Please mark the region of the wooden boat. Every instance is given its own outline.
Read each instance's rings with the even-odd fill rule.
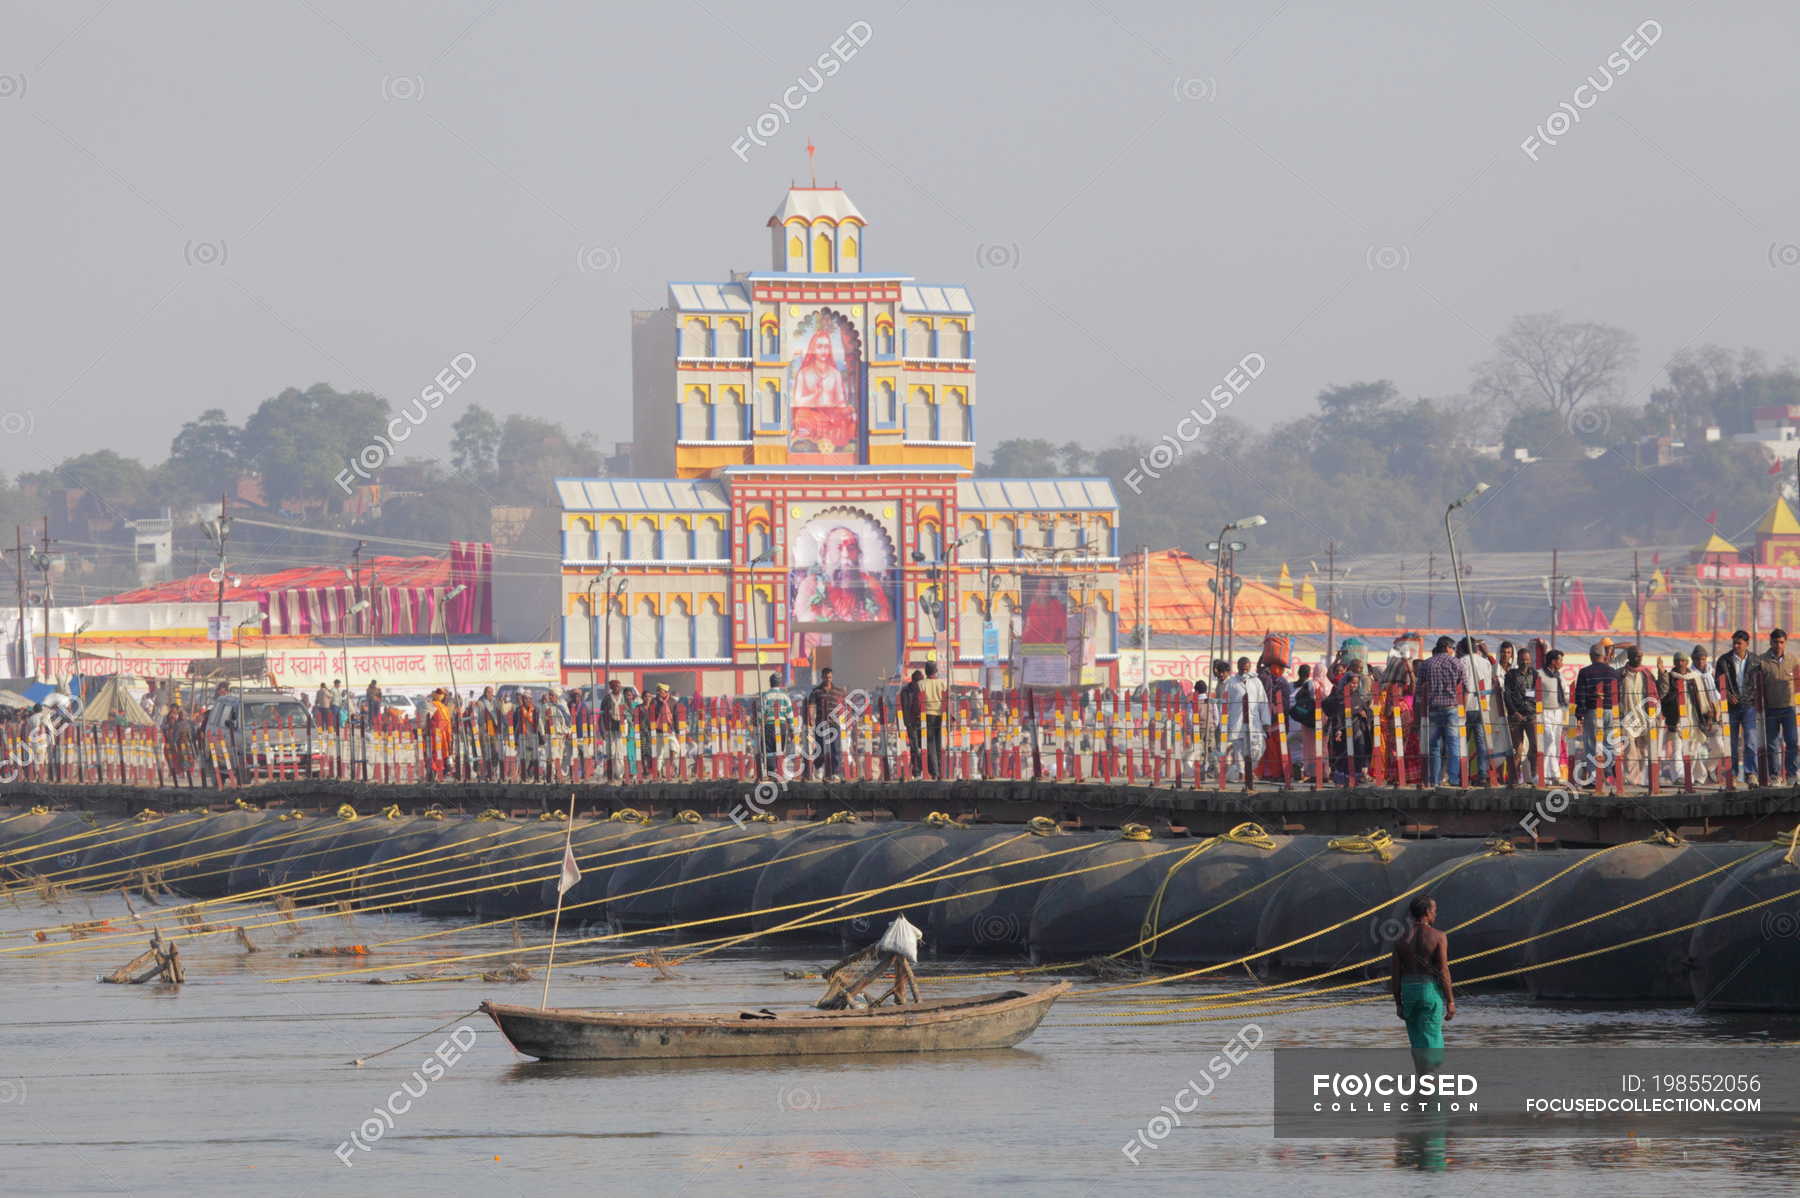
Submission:
[[[544,1060],[627,1060],[918,1052],[1009,1048],[1029,1036],[1070,984],[1063,982],[1033,990],[1012,990],[977,997],[939,999],[888,1007],[836,1010],[810,1008],[748,1011],[726,1014],[671,1012],[614,1012],[541,1008],[490,1002],[479,1005],[518,1053]]]

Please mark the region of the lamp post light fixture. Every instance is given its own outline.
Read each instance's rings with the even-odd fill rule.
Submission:
[[[347,689],[351,686],[351,676],[348,666],[348,646],[350,617],[354,617],[370,607],[368,599],[360,599],[346,608],[346,620],[345,627],[341,633],[341,646],[343,662],[344,683]]]
[[[1246,541],[1227,538],[1230,532],[1262,526],[1267,523],[1266,517],[1256,514],[1228,523],[1222,527],[1217,539],[1209,542],[1207,548],[1215,552],[1215,575],[1208,585],[1215,595],[1212,630],[1209,636],[1209,658],[1215,658],[1221,641],[1226,658],[1230,658],[1234,640],[1235,598],[1244,583],[1235,573],[1235,555],[1248,547]]]
[[[466,584],[458,584],[446,592],[444,600],[446,608],[443,614],[441,628],[446,654],[446,662],[451,680],[451,696],[453,704],[457,698],[457,683],[455,675],[453,654],[450,643],[448,629],[449,621],[448,604],[467,590]]]
[[[216,623],[223,625],[223,605],[226,582],[225,568],[227,557],[227,545],[233,524],[232,518],[227,511],[227,496],[222,495],[220,515],[216,518],[202,522],[201,527],[216,549],[217,561],[215,568],[209,572],[216,585]],[[223,639],[215,641],[215,660],[222,656]]]
[[[238,717],[241,728],[243,717],[242,700],[243,676],[242,631],[247,628],[261,628],[262,616],[237,623],[234,629],[233,637],[236,647],[237,665],[236,678],[239,707]]]
[[[765,636],[757,608],[758,587],[753,577],[749,585],[749,599],[752,633],[756,654],[756,671],[755,688],[759,695],[765,685],[764,670],[764,652]],[[749,560],[747,564],[750,568],[773,565],[774,547],[773,542]]]
[[[1479,481],[1470,491],[1447,506],[1444,519],[1449,552],[1451,559],[1451,570],[1456,586],[1460,614],[1466,641],[1472,655],[1473,643],[1461,578],[1462,574],[1458,559],[1451,520],[1451,515],[1488,490],[1490,485]]]
[[[598,687],[601,676],[610,682],[611,632],[611,610],[614,599],[624,594],[628,580],[613,562],[609,553],[604,569],[588,583],[589,608],[591,618],[604,619],[600,639],[603,645],[603,675],[596,675],[592,667],[592,647],[590,644],[590,704],[597,719]],[[601,586],[603,596],[599,609],[599,615],[595,617],[594,586]]]
[[[1467,655],[1468,682],[1476,682],[1474,659],[1474,639],[1471,632],[1462,581],[1462,570],[1459,564],[1451,519],[1451,515],[1489,489],[1489,484],[1479,481],[1472,489],[1446,507],[1444,521],[1451,563],[1451,571],[1455,584]],[[1486,725],[1486,702],[1477,690],[1477,745],[1484,761],[1489,761],[1488,732]],[[1465,776],[1462,780],[1466,786],[1471,781]]]

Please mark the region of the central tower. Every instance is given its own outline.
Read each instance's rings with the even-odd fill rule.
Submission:
[[[867,220],[841,187],[794,186],[769,218],[772,270],[732,273],[729,282],[671,282],[667,308],[633,313],[634,434],[631,472],[638,477],[702,478],[728,466],[931,467],[973,470],[975,455],[973,309],[965,286],[917,284],[910,275],[866,271]]]

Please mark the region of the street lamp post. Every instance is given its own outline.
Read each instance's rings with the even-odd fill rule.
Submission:
[[[945,548],[940,559],[929,563],[929,575],[936,598],[937,611],[934,617],[943,640],[942,655],[947,683],[953,676],[954,668],[951,628],[949,621],[951,615],[950,578],[954,568],[956,555],[963,546],[977,540],[982,530],[974,529],[951,542]],[[912,556],[915,563],[925,563],[923,555],[915,550]]]
[[[348,666],[348,646],[350,618],[359,614],[370,606],[369,601],[365,599],[359,599],[346,610],[346,622],[340,636],[343,661],[344,682],[347,689],[351,684],[351,676]]]
[[[1470,683],[1476,682],[1474,641],[1470,627],[1451,517],[1456,510],[1463,507],[1489,489],[1489,484],[1479,481],[1472,489],[1447,507],[1444,520],[1450,558],[1451,570],[1455,584],[1467,655],[1467,667]],[[1488,754],[1485,701],[1477,688],[1476,695],[1476,710],[1477,744],[1483,761],[1489,761]],[[1463,784],[1469,784],[1469,778],[1463,777]]]
[[[217,564],[211,573],[216,584],[216,623],[223,625],[223,600],[226,582],[225,570],[227,551],[227,545],[233,522],[227,510],[228,494],[222,493],[220,515],[215,519],[204,522],[202,526],[208,537],[214,543],[217,554]],[[215,641],[215,661],[222,657],[223,638]]]
[[[754,575],[749,582],[749,602],[752,626],[751,630],[756,652],[756,675],[754,689],[759,694],[764,686],[764,636],[757,609],[758,589]],[[773,564],[774,548],[772,541],[769,546],[749,560],[748,567],[767,566]]]
[[[622,593],[623,581],[617,568],[613,566],[609,555],[606,566],[601,573],[590,580],[586,587],[589,603],[590,618],[595,623],[593,640],[605,641],[607,659],[610,659],[610,609],[615,590],[613,584],[615,579],[619,580],[618,590]],[[599,669],[594,663],[590,641],[590,718],[595,718],[598,708]],[[603,597],[597,604],[594,594],[595,586],[603,586]],[[610,660],[606,669],[610,673]]]
[[[1455,582],[1461,620],[1465,636],[1472,656],[1473,650],[1473,640],[1470,628],[1451,518],[1452,514],[1489,489],[1489,484],[1481,482],[1447,507],[1444,520],[1453,577]]]
[[[1211,587],[1215,594],[1213,621],[1214,635],[1209,636],[1209,657],[1216,657],[1218,642],[1222,639],[1226,658],[1230,659],[1234,637],[1234,614],[1236,594],[1241,585],[1235,574],[1235,553],[1247,548],[1246,542],[1226,539],[1228,533],[1267,525],[1267,518],[1259,513],[1230,522],[1222,527],[1219,537],[1207,546],[1215,552],[1215,573]]]
[[[446,593],[444,602],[446,606],[441,627],[446,654],[446,661],[452,685],[451,692],[453,704],[457,698],[457,684],[454,668],[454,661],[448,633],[449,616],[447,608],[448,604],[466,591],[466,584],[457,584]]]
[[[237,666],[236,674],[237,692],[239,703],[239,714],[240,726],[243,717],[242,710],[243,655],[241,634],[245,628],[260,627],[261,618],[242,621],[235,625],[233,638],[236,646]]]

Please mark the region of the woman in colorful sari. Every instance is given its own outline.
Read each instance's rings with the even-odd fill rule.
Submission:
[[[1407,780],[1416,784],[1422,775],[1422,759],[1419,746],[1417,721],[1413,718],[1414,673],[1412,658],[1397,653],[1391,657],[1381,676],[1375,717],[1380,723],[1380,750],[1372,762],[1371,773],[1374,778],[1398,781],[1397,756],[1405,762]],[[1397,712],[1401,734],[1397,744],[1394,733]]]

